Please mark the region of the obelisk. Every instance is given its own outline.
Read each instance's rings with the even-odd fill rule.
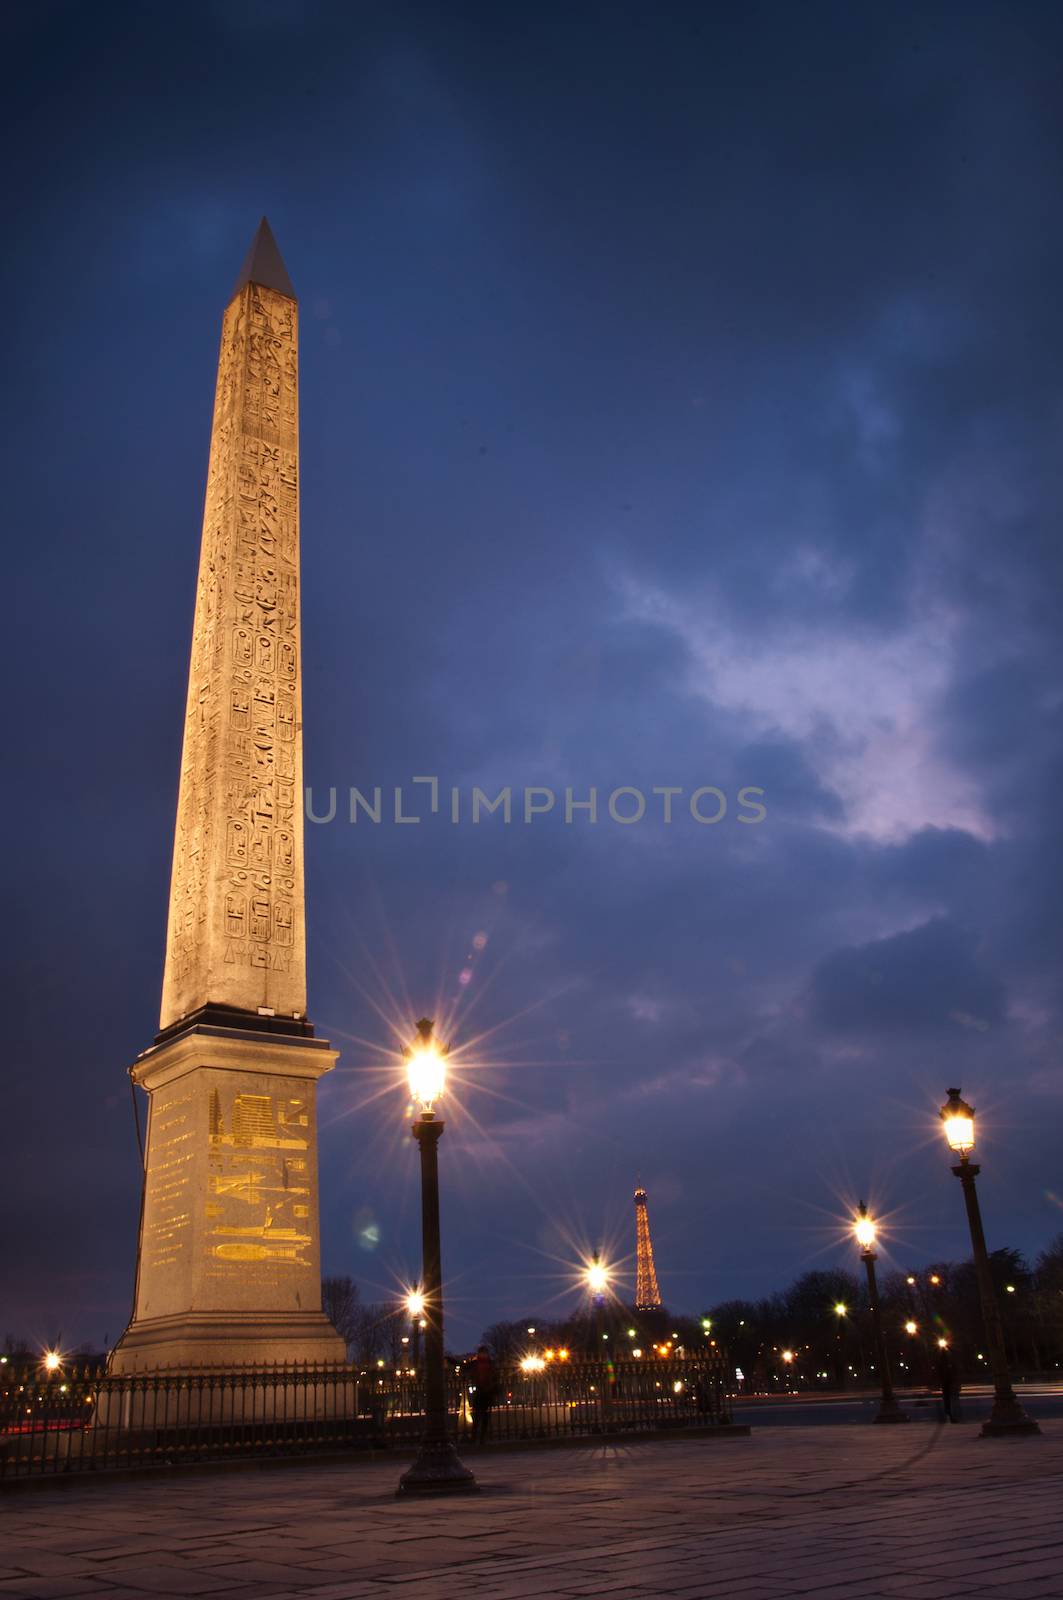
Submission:
[[[111,1360],[114,1372],[344,1360],[344,1344],[321,1311],[316,1132],[316,1081],[338,1058],[307,1021],[303,858],[298,449],[298,311],[296,297],[268,224],[263,217],[223,317],[195,611],[173,859],[160,1034],[129,1070],[149,1099],[144,1188],[133,1317]]]

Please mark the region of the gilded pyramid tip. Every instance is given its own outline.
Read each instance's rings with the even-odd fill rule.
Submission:
[[[293,300],[297,297],[267,218],[263,216],[259,224],[233,290],[233,295],[238,294],[249,282],[273,290]]]

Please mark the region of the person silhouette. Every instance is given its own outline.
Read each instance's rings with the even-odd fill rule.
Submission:
[[[491,1410],[496,1397],[497,1387],[497,1376],[495,1366],[488,1349],[485,1345],[481,1345],[469,1365],[469,1376],[472,1382],[473,1441],[480,1444],[485,1442],[489,1430]]]
[[[953,1424],[958,1421],[958,1392],[959,1388],[954,1364],[947,1344],[943,1342],[938,1347],[937,1370],[944,1419]]]

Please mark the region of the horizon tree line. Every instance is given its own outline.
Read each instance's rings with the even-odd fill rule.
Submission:
[[[571,1359],[653,1357],[657,1346],[668,1345],[670,1353],[717,1355],[742,1374],[743,1386],[760,1391],[873,1383],[875,1359],[866,1284],[847,1268],[805,1271],[786,1288],[755,1300],[736,1298],[715,1302],[697,1317],[665,1309],[640,1314],[613,1300],[596,1309],[583,1307],[563,1318],[528,1316],[490,1323],[480,1337],[500,1365],[551,1348],[568,1350]],[[954,1364],[968,1381],[989,1372],[974,1261],[942,1261],[911,1271],[895,1270],[881,1276],[879,1295],[894,1383],[922,1384],[934,1381],[938,1340],[946,1340]],[[1009,1363],[1016,1374],[1053,1372],[1063,1368],[1063,1231],[1040,1252],[1032,1268],[1018,1249],[1002,1248],[990,1253],[990,1267],[1002,1317]],[[382,1362],[393,1368],[410,1362],[416,1345],[406,1307],[395,1301],[364,1301],[353,1277],[337,1275],[322,1278],[322,1307],[345,1343],[349,1360],[362,1367]],[[34,1360],[40,1354],[30,1340],[8,1332],[2,1350],[13,1360]],[[75,1353],[83,1359],[96,1354],[85,1343]]]

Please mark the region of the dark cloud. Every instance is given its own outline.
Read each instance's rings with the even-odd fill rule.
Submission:
[[[827,1029],[870,1034],[944,1027],[956,1024],[984,1029],[1003,1018],[1006,999],[1004,984],[980,963],[972,936],[941,917],[910,931],[833,953],[818,965],[812,976],[813,1019]]]

